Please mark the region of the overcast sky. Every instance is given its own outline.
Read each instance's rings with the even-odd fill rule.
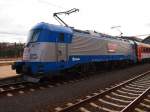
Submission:
[[[113,35],[119,35],[119,31],[116,30],[118,29],[111,29],[112,26],[122,26],[119,28],[123,33],[123,35],[133,36],[136,35],[146,34],[150,34],[150,0],[0,0],[0,42],[6,41],[11,42],[25,42],[27,38],[28,31],[36,24],[40,22],[47,22],[53,24],[60,24],[53,18],[52,14],[55,12],[68,10],[72,8],[78,8],[81,10],[80,11],[71,15],[67,16],[61,16],[63,20],[71,26],[72,26],[79,29],[90,30],[95,30],[99,32],[105,33]],[[143,38],[145,37],[141,37],[139,38]]]

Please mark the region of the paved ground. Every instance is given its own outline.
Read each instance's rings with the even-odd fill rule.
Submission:
[[[135,76],[145,71],[150,70],[150,64],[144,64],[146,65],[142,65],[134,66],[130,67],[119,70],[116,70],[102,73],[91,77],[82,81],[77,82],[70,84],[63,85],[56,87],[46,89],[38,91],[35,91],[27,94],[17,95],[19,96],[5,97],[1,97],[0,100],[0,112],[32,112],[39,109],[40,108],[46,108],[48,105],[53,106],[55,105],[53,104],[60,104],[66,102],[70,102],[76,99],[84,96],[91,93],[91,92],[96,90],[99,89],[103,89],[113,84],[118,83],[121,81],[123,81]]]
[[[0,61],[14,61],[22,59],[23,58],[0,58]]]
[[[8,63],[13,62],[15,61],[0,61],[0,63]]]
[[[11,66],[9,65],[5,66],[0,66],[0,78],[3,78],[12,76],[16,75],[15,71],[13,70],[11,70]]]

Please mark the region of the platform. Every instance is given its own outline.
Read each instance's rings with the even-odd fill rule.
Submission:
[[[8,65],[4,66],[0,66],[0,80],[2,78],[9,77],[17,75],[15,71],[16,70],[11,70],[11,65]]]

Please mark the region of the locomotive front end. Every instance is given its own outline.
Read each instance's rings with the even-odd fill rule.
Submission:
[[[24,49],[23,56],[22,60],[20,61],[15,62],[12,66],[12,69],[16,69],[16,73],[20,74],[31,75],[36,73],[37,71],[34,66],[38,64],[39,66],[42,58],[42,54],[44,51],[46,47],[46,44],[39,41],[42,31],[42,29],[32,29],[29,34],[27,42]]]
[[[69,28],[64,27],[50,24],[41,22],[43,23],[40,23],[36,26],[30,30],[30,34],[29,34],[27,42],[25,46],[23,55],[23,59],[20,61],[15,62],[13,66],[12,64],[12,69],[15,69],[18,74],[28,75],[32,76],[36,76],[35,77],[42,74],[47,74],[55,72],[65,68],[65,64],[67,61],[68,56],[67,55],[67,44],[71,42],[72,32],[73,31]]]

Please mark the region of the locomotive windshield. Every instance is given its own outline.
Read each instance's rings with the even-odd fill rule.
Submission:
[[[40,34],[41,30],[31,30],[29,34],[29,36],[27,42],[28,43],[32,43],[37,41]]]

